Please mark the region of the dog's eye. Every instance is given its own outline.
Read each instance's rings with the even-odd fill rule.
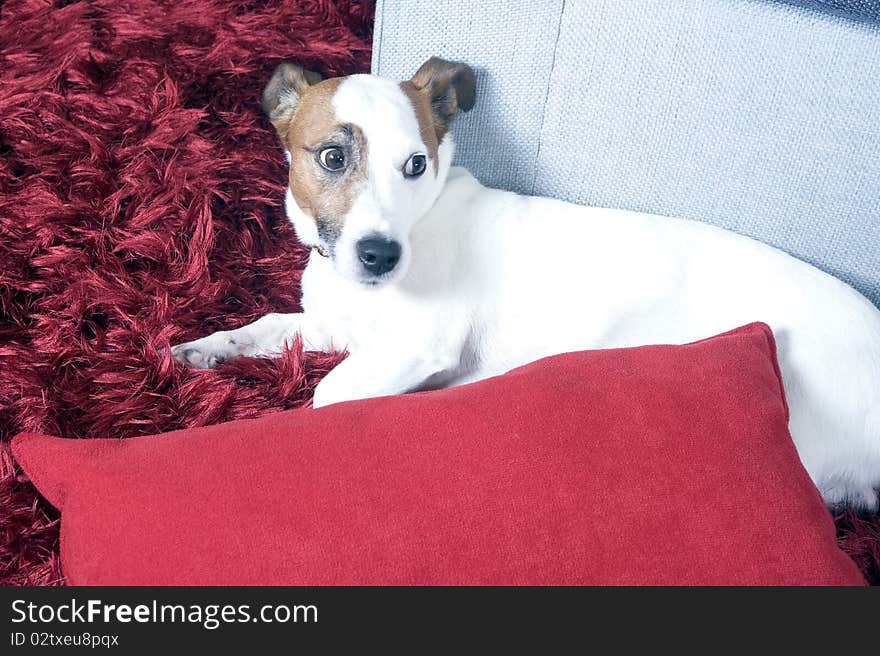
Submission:
[[[426,168],[426,156],[423,154],[413,154],[406,163],[403,170],[405,177],[412,178],[422,175]]]
[[[345,155],[341,148],[337,147],[327,147],[318,152],[318,160],[321,166],[325,169],[332,172],[337,172],[344,168],[345,164]]]

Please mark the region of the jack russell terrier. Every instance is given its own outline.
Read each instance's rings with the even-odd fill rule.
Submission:
[[[803,464],[827,502],[877,510],[880,481],[880,311],[848,285],[770,246],[701,222],[584,206],[486,188],[464,169],[451,166],[454,148],[449,126],[458,112],[474,107],[477,81],[469,65],[431,58],[406,82],[364,75],[327,79],[289,63],[278,67],[263,92],[262,103],[283,144],[290,167],[285,209],[299,239],[314,249],[302,277],[302,313],[268,315],[248,325],[175,346],[171,355],[183,365],[206,369],[235,356],[276,357],[298,332],[308,350],[347,349],[350,355],[321,381],[314,392],[314,408],[354,399],[457,385],[496,375],[539,358],[568,351],[695,341],[759,319],[773,327],[790,411],[790,430]]]

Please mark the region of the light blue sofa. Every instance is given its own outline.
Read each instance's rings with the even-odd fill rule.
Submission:
[[[459,162],[488,185],[592,205],[624,208],[711,222],[775,245],[843,279],[880,305],[880,0],[779,1],[752,0],[378,0],[372,72],[407,79],[428,55],[468,61],[478,72],[478,103],[455,127]]]

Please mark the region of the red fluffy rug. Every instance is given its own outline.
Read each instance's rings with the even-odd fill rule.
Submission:
[[[13,465],[7,444],[22,429],[74,437],[141,435],[271,413],[306,403],[316,382],[340,357],[292,350],[276,361],[242,360],[208,372],[191,372],[170,364],[158,349],[220,329],[242,325],[269,311],[295,311],[298,307],[298,279],[307,257],[284,218],[282,204],[286,174],[281,150],[259,107],[260,90],[277,62],[288,58],[330,76],[369,70],[373,2],[315,0],[252,2],[240,0],[95,0],[88,2],[13,0],[0,3],[0,441],[0,584],[63,584],[58,561],[58,516]],[[876,517],[838,517],[841,543],[874,583],[880,582],[880,523]]]

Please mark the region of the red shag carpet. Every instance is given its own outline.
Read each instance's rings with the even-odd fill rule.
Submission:
[[[369,70],[373,2],[314,0],[253,2],[240,0],[100,0],[86,1],[9,0],[0,3],[0,584],[63,584],[58,561],[58,515],[13,465],[8,446],[11,436],[25,430],[75,437],[143,435],[270,413],[306,404],[317,381],[340,357],[293,349],[280,360],[240,360],[206,372],[188,372],[158,354],[161,347],[254,320],[268,311],[297,311],[299,295],[298,279],[308,257],[284,218],[282,204],[286,174],[281,149],[259,106],[260,91],[277,62],[290,59],[330,76]],[[840,542],[874,583],[880,582],[880,523],[876,517],[838,517]]]

